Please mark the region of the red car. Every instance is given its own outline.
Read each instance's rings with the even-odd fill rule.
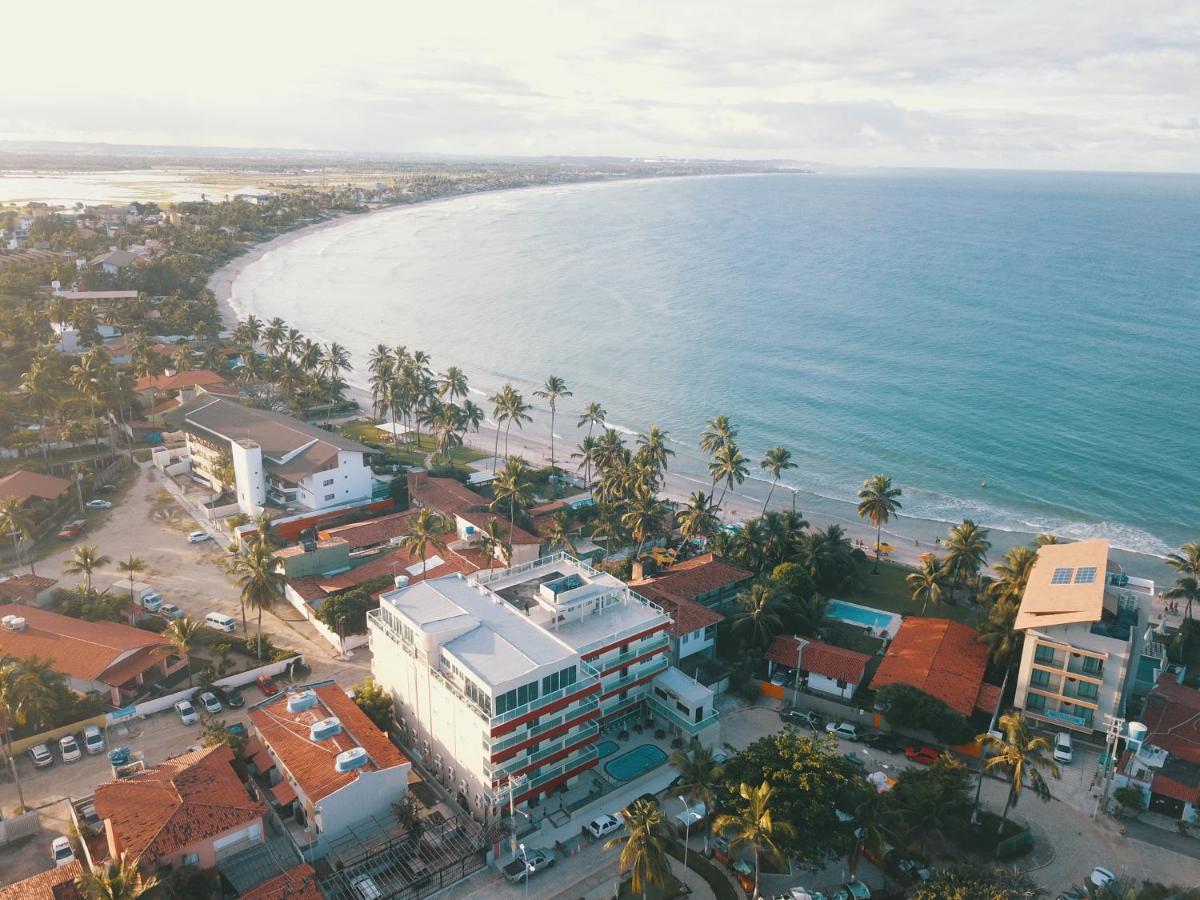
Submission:
[[[57,534],[58,538],[65,540],[71,540],[79,536],[86,527],[87,523],[85,519],[76,519],[65,524]]]
[[[259,689],[266,695],[270,696],[278,693],[279,689],[277,685],[271,677],[267,675],[260,675],[256,682]]]
[[[941,755],[940,751],[932,747],[917,745],[910,745],[904,749],[904,755],[908,760],[925,765],[931,765],[937,762]]]

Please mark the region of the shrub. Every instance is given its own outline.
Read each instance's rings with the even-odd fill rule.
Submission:
[[[967,719],[937,699],[911,686],[893,683],[876,692],[876,702],[886,709],[885,717],[894,728],[927,731],[943,742],[952,745],[967,743],[975,737],[975,730]]]

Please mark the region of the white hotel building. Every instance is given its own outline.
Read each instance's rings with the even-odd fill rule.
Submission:
[[[719,735],[712,693],[669,666],[670,619],[659,607],[629,589],[623,582],[560,553],[511,568],[431,579],[382,594],[380,608],[368,614],[374,678],[394,696],[397,719],[408,747],[443,784],[462,795],[475,815],[490,818],[513,805],[534,804],[553,790],[571,786],[600,763],[599,736],[602,730],[615,734],[623,720],[652,718],[668,734],[712,744]]]

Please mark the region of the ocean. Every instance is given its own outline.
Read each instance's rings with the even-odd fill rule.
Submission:
[[[695,442],[707,419],[725,413],[740,427],[738,443],[755,467],[767,447],[786,446],[799,466],[785,478],[806,514],[854,520],[854,493],[866,475],[884,471],[903,489],[903,516],[892,533],[929,540],[966,516],[991,527],[999,547],[1044,530],[1069,538],[1106,537],[1120,550],[1157,557],[1200,535],[1200,367],[1196,366],[1200,327],[1200,176],[926,171],[676,179],[535,189],[477,195],[356,217],[278,247],[246,266],[234,283],[231,302],[239,312],[282,317],[312,337],[345,343],[361,368],[377,342],[425,349],[438,369],[459,364],[482,394],[509,380],[527,395],[551,372],[564,377],[575,396],[560,401],[559,446],[579,441],[574,421],[586,401],[599,400],[614,424],[631,433],[656,424],[670,432],[681,468],[708,488]],[[747,514],[766,489],[761,483],[742,492]]]

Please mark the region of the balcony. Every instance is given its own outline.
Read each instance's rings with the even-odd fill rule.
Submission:
[[[1095,660],[1091,657],[1071,658],[1067,664],[1067,671],[1074,675],[1081,676],[1099,681],[1103,681],[1103,662],[1098,660],[1093,661],[1097,664],[1085,670],[1085,660]]]
[[[591,712],[599,709],[599,702],[593,697],[587,697],[575,707],[533,727],[490,742],[485,736],[483,750],[495,754],[538,737],[573,720],[582,718]]]
[[[489,770],[485,768],[493,782],[502,779],[520,770],[534,766],[569,747],[580,744],[596,737],[599,733],[599,726],[594,723],[589,723],[575,733],[568,735],[541,749],[529,756],[521,756]]]
[[[669,666],[669,660],[664,657],[660,657],[649,662],[623,678],[602,687],[601,694],[607,696],[617,693],[635,682],[645,679],[666,670]]]
[[[607,674],[628,664],[633,660],[669,646],[670,635],[664,632],[640,643],[637,647],[609,660],[603,660],[598,659],[594,661],[597,666],[603,674]]]
[[[554,703],[577,695],[594,687],[598,682],[598,674],[587,677],[583,677],[571,685],[554,691],[524,705],[491,718],[491,724],[493,728],[529,714]]]
[[[526,790],[534,790],[567,773],[582,766],[590,761],[598,759],[598,750],[593,746],[576,756],[556,765],[550,769],[539,772],[535,775],[530,777],[526,785]]]
[[[683,716],[675,709],[662,702],[658,697],[651,694],[647,697],[652,712],[664,718],[690,735],[697,735],[705,729],[719,721],[719,714],[714,710],[710,715],[698,722],[694,722]]]
[[[1095,685],[1088,682],[1077,682],[1073,683],[1068,681],[1061,691],[1061,695],[1091,706],[1098,705],[1098,692]]]

